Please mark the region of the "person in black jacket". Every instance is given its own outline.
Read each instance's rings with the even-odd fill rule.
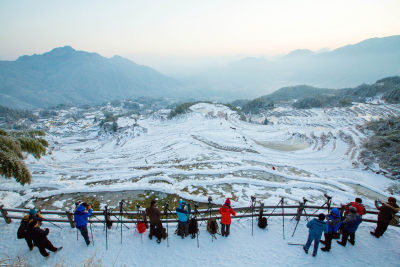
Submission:
[[[18,239],[26,238],[25,239],[27,244],[30,250],[33,250],[34,246],[32,241],[30,228],[29,225],[32,221],[39,221],[39,225],[43,219],[42,215],[34,209],[30,209],[29,214],[24,216],[24,217],[21,221],[20,226],[18,229],[17,235]]]
[[[49,254],[46,250],[47,249],[53,252],[54,252],[58,251],[62,249],[62,247],[57,248],[53,246],[53,244],[48,240],[47,236],[49,233],[49,229],[47,228],[44,230],[40,229],[40,228],[37,221],[32,221],[29,226],[31,229],[31,235],[33,242],[34,245],[39,248],[39,250],[42,255],[43,256],[48,258]]]
[[[396,200],[393,196],[388,198],[388,204],[379,206],[379,204],[377,200],[375,201],[375,205],[378,211],[379,209],[377,226],[374,232],[370,232],[371,234],[377,238],[378,238],[383,235],[387,228],[394,215],[397,212],[392,208],[398,208],[398,205],[396,204]]]

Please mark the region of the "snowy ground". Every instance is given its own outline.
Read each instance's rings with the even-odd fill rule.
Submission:
[[[368,233],[376,226],[369,223],[362,223],[357,231],[355,247],[349,244],[344,248],[333,241],[331,252],[325,253],[319,249],[317,257],[305,254],[301,246],[289,246],[287,242],[305,243],[307,238],[307,230],[305,226],[305,222],[301,221],[293,238],[291,237],[296,222],[285,219],[285,241],[282,236],[282,219],[271,217],[267,229],[263,230],[254,225],[254,236],[251,236],[251,219],[234,219],[231,228],[231,235],[226,239],[217,234],[217,239],[212,242],[211,237],[206,231],[204,222],[200,229],[199,242],[200,248],[197,247],[196,239],[187,238],[183,240],[172,233],[175,227],[169,224],[169,248],[164,240],[159,244],[147,237],[148,232],[144,233],[142,242],[139,234],[133,230],[123,230],[123,244],[120,243],[120,231],[114,227],[109,233],[109,249],[105,249],[105,233],[100,225],[93,228],[94,246],[86,247],[81,236],[76,241],[76,231],[65,224],[59,229],[51,225],[43,225],[50,228],[49,238],[55,245],[64,247],[61,251],[51,255],[48,259],[44,259],[40,254],[37,248],[30,252],[24,240],[16,240],[17,222],[7,225],[0,221],[0,258],[8,256],[14,259],[18,256],[25,257],[26,261],[34,266],[52,266],[63,263],[67,266],[81,266],[84,260],[94,256],[96,263],[99,259],[104,266],[267,266],[389,266],[400,266],[400,230],[390,227],[381,239],[377,239]]]

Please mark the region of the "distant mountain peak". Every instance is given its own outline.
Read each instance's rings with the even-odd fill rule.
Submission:
[[[55,48],[48,52],[44,53],[44,55],[58,55],[56,56],[70,54],[76,52],[76,50],[70,46],[65,46],[61,47]]]
[[[285,57],[294,57],[307,56],[315,54],[314,52],[308,49],[297,49],[295,50],[294,50],[287,54]]]

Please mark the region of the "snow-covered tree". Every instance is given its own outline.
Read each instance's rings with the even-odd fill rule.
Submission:
[[[44,132],[39,130],[21,131],[6,131],[0,129],[0,174],[7,178],[15,177],[16,181],[23,185],[31,182],[31,174],[23,161],[24,157],[23,152],[31,154],[38,159],[46,153],[46,148],[48,145],[47,141],[42,138],[45,134]]]

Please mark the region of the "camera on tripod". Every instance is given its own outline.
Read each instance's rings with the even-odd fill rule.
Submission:
[[[194,205],[194,206],[196,210],[199,206],[198,202],[195,202]]]
[[[211,203],[213,201],[212,196],[209,196],[208,198],[208,202]]]
[[[141,208],[140,207],[140,203],[137,203],[136,206],[137,209]]]
[[[165,201],[164,206],[165,209],[167,209],[169,205],[169,202],[167,201]]]
[[[306,203],[308,201],[304,196],[303,199],[303,203]]]
[[[251,201],[254,202],[256,201],[256,197],[255,196],[251,196]]]
[[[332,198],[331,196],[328,196],[325,192],[324,197],[325,197],[329,200],[333,199]]]

